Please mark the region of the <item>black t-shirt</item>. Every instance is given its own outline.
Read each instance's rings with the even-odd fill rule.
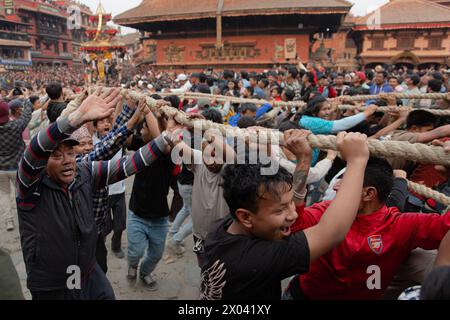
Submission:
[[[170,181],[174,167],[174,165],[171,160],[170,154],[162,156],[145,169],[136,175],[134,180],[132,192],[129,204],[130,210],[139,217],[146,219],[167,217],[169,213],[169,207],[167,201],[167,197],[170,185]],[[133,140],[129,150],[136,150],[145,145],[140,137],[133,136]]]
[[[303,232],[296,233],[280,241],[269,241],[244,235],[232,235],[226,231],[233,221],[230,217],[219,221],[207,236],[204,245],[206,257],[205,265],[202,270],[201,299],[206,300],[256,300],[281,300],[281,281],[293,275],[305,273],[309,270],[309,248],[306,237]]]
[[[178,174],[177,181],[182,185],[193,185],[194,181],[194,176],[192,172],[192,171],[189,170],[185,164],[182,164],[182,169],[180,173]]]

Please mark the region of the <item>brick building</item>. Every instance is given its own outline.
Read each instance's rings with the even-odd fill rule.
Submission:
[[[31,66],[46,65],[65,65],[70,66],[82,64],[79,50],[80,44],[86,40],[85,32],[92,24],[88,18],[92,13],[87,6],[69,0],[59,1],[37,0],[9,0],[1,3],[5,4],[0,9],[0,64],[4,65],[6,69],[25,69]],[[73,29],[69,27],[68,18],[72,15],[68,11],[68,6],[76,6],[80,12],[80,25]]]
[[[357,45],[357,57],[361,65],[372,67],[378,64],[402,64],[411,67],[426,67],[432,65],[450,65],[450,1],[404,0],[392,0],[374,12],[358,19],[352,30],[352,36]]]
[[[183,1],[169,0],[144,0],[139,6],[115,17],[114,22],[121,25],[138,29],[142,34],[141,62],[154,64],[157,68],[190,69],[199,69],[207,67],[260,69],[269,68],[278,63],[292,62],[298,58],[304,61],[309,60],[313,35],[317,33],[335,33],[352,6],[349,2],[342,0],[306,0],[302,1],[288,0],[275,1],[263,0],[236,1],[232,0],[187,0]]]

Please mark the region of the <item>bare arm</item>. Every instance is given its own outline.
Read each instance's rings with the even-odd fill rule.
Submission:
[[[338,149],[343,157],[347,160],[347,169],[336,197],[324,214],[318,224],[304,231],[309,245],[311,262],[326,253],[338,244],[344,239],[352,224],[358,211],[360,198],[359,195],[362,191],[365,168],[368,160],[369,154],[365,135],[354,133],[342,133],[338,135]]]
[[[293,175],[293,179],[294,201],[296,206],[299,206],[303,204],[306,197],[307,189],[306,190],[308,174],[310,169],[310,165],[312,160],[312,150],[309,144],[306,139],[311,132],[304,130],[290,130],[285,133],[286,147],[296,156],[297,164]]]
[[[450,125],[446,125],[437,128],[429,132],[417,133],[417,137],[416,142],[421,143],[427,143],[433,141],[431,140],[439,139],[441,138],[450,136]]]

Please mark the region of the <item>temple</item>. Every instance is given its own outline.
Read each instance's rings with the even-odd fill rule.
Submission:
[[[345,0],[305,0],[301,1],[289,0],[276,1],[266,0],[249,0],[245,1],[227,0],[187,0],[183,1],[167,0],[144,0],[140,5],[113,18],[115,23],[140,30],[145,58],[140,63],[148,63],[162,69],[170,68],[183,70],[200,69],[207,67],[261,69],[272,68],[275,64],[293,62],[299,60],[304,62],[310,59],[312,52],[312,46],[317,39],[316,34],[330,35],[336,32],[342,24],[352,5]]]

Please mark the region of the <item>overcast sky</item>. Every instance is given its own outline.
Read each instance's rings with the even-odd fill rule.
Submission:
[[[114,16],[119,14],[127,10],[135,7],[140,4],[143,0],[127,0],[123,1],[113,0],[102,0],[102,3],[106,10],[106,11],[111,12]],[[371,11],[372,11],[383,4],[388,2],[388,0],[349,0],[349,2],[354,3],[354,5],[351,12],[356,15],[364,15]],[[94,12],[98,4],[99,0],[78,0],[81,2],[89,6]],[[128,30],[122,30],[125,31],[132,31],[132,29]]]

